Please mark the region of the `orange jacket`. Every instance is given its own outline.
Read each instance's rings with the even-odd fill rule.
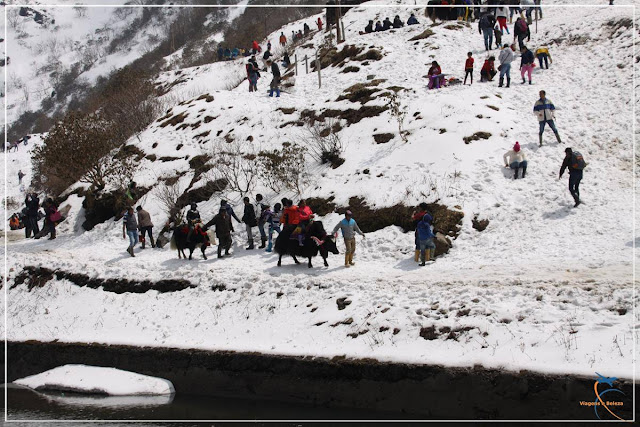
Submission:
[[[282,44],[285,45],[287,40],[285,35],[281,35],[279,39],[281,45]]]
[[[285,208],[283,213],[280,219],[280,222],[287,225],[292,224],[297,225],[300,221],[300,215],[299,211],[298,206],[294,205],[293,206]]]

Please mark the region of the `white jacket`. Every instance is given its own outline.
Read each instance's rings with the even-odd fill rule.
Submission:
[[[508,165],[514,162],[518,162],[519,163],[525,161],[526,161],[526,156],[522,149],[516,153],[513,149],[504,154],[503,158],[506,165]]]
[[[502,64],[510,64],[515,58],[515,54],[513,50],[512,51],[510,47],[508,47],[501,50],[498,59],[501,65]]]
[[[496,10],[496,17],[505,17],[505,18],[509,16],[509,9],[506,7],[498,7]]]

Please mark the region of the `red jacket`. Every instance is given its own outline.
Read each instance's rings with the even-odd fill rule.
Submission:
[[[310,220],[310,217],[313,213],[310,207],[308,206],[303,207],[305,208],[299,208],[299,220],[302,221],[306,221]]]
[[[439,66],[432,66],[429,70],[428,75],[438,75],[442,74],[441,69]]]
[[[317,25],[319,30],[321,31],[322,29],[323,24],[321,18],[319,17],[317,21]]]
[[[465,69],[472,68],[473,68],[474,64],[474,58],[467,58],[465,64]]]
[[[481,71],[485,71],[487,72],[491,71],[495,71],[494,66],[494,61],[485,60],[485,61],[481,70]]]
[[[257,51],[261,51],[261,49],[257,41],[253,41],[252,46],[252,48],[256,50]]]
[[[294,205],[293,206],[285,208],[283,213],[280,219],[280,222],[287,225],[292,224],[297,225],[300,221],[300,215],[299,211],[298,206]]]

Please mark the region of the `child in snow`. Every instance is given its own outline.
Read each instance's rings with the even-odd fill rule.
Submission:
[[[498,49],[501,47],[502,43],[502,32],[499,27],[500,26],[496,25],[493,30],[494,30],[495,42],[497,50]]]
[[[280,232],[280,224],[279,226],[281,211],[281,203],[275,203],[273,211],[269,205],[264,212],[264,218],[265,222],[268,226],[268,244],[265,252],[272,252],[273,244],[272,238],[274,230],[279,234]]]
[[[437,61],[433,61],[431,66],[428,72],[429,80],[428,89],[439,89],[444,82],[444,76],[439,65]]]
[[[518,172],[521,167],[522,169],[522,178],[524,178],[526,173],[527,164],[526,155],[521,149],[519,142],[516,142],[513,149],[504,154],[503,159],[505,164],[505,168],[510,168],[514,170],[514,179],[518,179]]]
[[[433,240],[435,236],[431,228],[432,218],[428,213],[424,215],[422,220],[417,225],[418,236],[420,245],[420,253],[421,261],[420,266],[425,266],[425,261],[429,261],[435,259],[435,244]]]
[[[486,59],[481,70],[481,82],[492,81],[496,73],[495,66],[495,56],[491,56],[487,59]]]
[[[465,66],[465,76],[463,85],[465,85],[467,80],[467,77],[470,76],[471,80],[471,86],[473,82],[473,73],[474,59],[472,56],[472,52],[468,52],[467,54],[468,58],[466,59]]]

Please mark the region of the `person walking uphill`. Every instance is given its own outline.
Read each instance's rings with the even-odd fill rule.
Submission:
[[[205,229],[209,228],[210,226],[215,225],[215,231],[218,242],[217,257],[222,259],[222,249],[226,250],[224,255],[230,255],[229,250],[232,244],[231,231],[231,220],[227,212],[226,206],[221,205],[218,214],[213,217],[209,222],[205,224]]]
[[[490,51],[493,43],[493,29],[496,23],[495,18],[493,14],[485,12],[479,19],[478,28],[479,33],[483,35],[485,47],[486,51]]]
[[[519,17],[514,25],[514,37],[517,37],[519,48],[522,52],[524,45],[524,39],[527,38],[527,42],[529,42],[531,37],[529,28],[525,20]]]
[[[129,245],[126,251],[132,256],[130,257],[135,257],[133,250],[138,241],[138,224],[135,217],[133,207],[130,206],[127,211],[123,217],[123,238],[125,239],[129,236]]]
[[[269,97],[273,97],[273,92],[276,91],[276,97],[280,97],[280,91],[279,87],[281,76],[279,68],[277,64],[271,60],[267,60],[267,65],[271,67],[272,75],[273,73],[273,78],[270,84],[270,90]]]
[[[587,165],[582,155],[577,151],[575,151],[570,148],[565,148],[565,156],[559,174],[559,178],[560,180],[566,168],[569,168],[569,190],[575,202],[574,207],[576,207],[582,203],[580,200],[579,185],[583,175],[583,170]]]
[[[515,58],[515,54],[508,44],[505,44],[498,57],[500,64],[498,68],[500,72],[499,81],[499,87],[503,87],[504,78],[506,75],[507,81],[506,88],[510,87],[510,75],[511,63]]]
[[[265,222],[266,224],[265,215],[265,211],[269,208],[269,204],[264,201],[262,194],[256,194],[255,212],[258,219],[257,223],[261,238],[261,245],[258,249],[262,249],[266,247],[267,237],[265,230]]]
[[[435,237],[431,227],[432,221],[432,216],[427,213],[417,225],[417,230],[420,249],[420,255],[421,261],[420,266],[425,266],[425,261],[430,261],[435,259],[435,244],[433,240]]]
[[[513,149],[504,154],[503,159],[505,164],[505,168],[510,168],[514,170],[514,179],[518,178],[519,169],[522,168],[522,178],[526,178],[525,177],[527,166],[527,162],[525,153],[522,150],[518,142],[516,142]]]
[[[138,225],[140,230],[141,241],[142,249],[145,249],[145,235],[148,235],[149,240],[152,248],[155,248],[155,244],[152,232],[153,224],[151,220],[150,214],[140,206],[137,206]]]
[[[248,246],[245,250],[250,250],[254,249],[254,245],[252,231],[252,227],[257,226],[257,221],[255,212],[254,207],[250,202],[249,197],[244,197],[244,213],[241,221],[245,223],[248,241]]]
[[[556,137],[558,143],[562,143],[554,122],[555,118],[554,112],[555,108],[554,104],[550,100],[546,98],[546,92],[542,89],[539,93],[540,99],[535,104],[533,110],[537,117],[539,122],[539,145],[542,146],[544,129],[546,124],[549,124]]]
[[[342,232],[343,237],[346,249],[345,256],[345,267],[349,267],[356,264],[353,262],[353,258],[356,247],[355,234],[356,232],[365,238],[365,236],[358,226],[356,222],[352,217],[352,212],[348,209],[345,214],[345,218],[342,220],[334,227],[333,232],[334,237],[337,237],[337,232],[339,228]]]
[[[532,52],[525,46],[523,46],[522,49],[520,69],[521,70],[522,84],[526,84],[525,78],[525,74],[528,74],[528,79],[530,86],[532,83],[532,78],[531,80],[532,72],[534,65],[534,56]]]

